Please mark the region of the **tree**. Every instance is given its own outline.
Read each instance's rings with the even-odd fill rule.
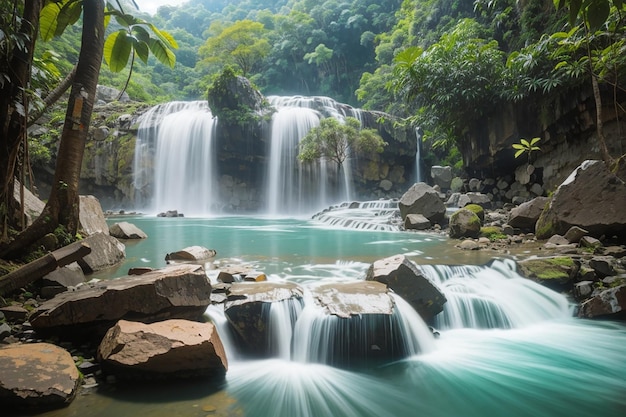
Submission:
[[[582,46],[584,53],[582,59],[570,61],[563,59],[558,63],[556,68],[570,71],[578,65],[582,63],[586,66],[591,82],[594,99],[596,106],[596,132],[601,154],[603,159],[611,169],[615,166],[616,162],[609,152],[603,130],[602,97],[600,91],[600,85],[602,69],[596,64],[602,63],[606,55],[615,55],[615,51],[619,51],[616,56],[623,56],[624,36],[617,40],[609,36],[610,45],[594,44],[594,40],[598,38],[599,32],[606,24],[610,16],[612,7],[617,11],[625,11],[626,3],[622,0],[553,0],[558,10],[567,7],[569,11],[569,23],[575,28],[568,33],[560,33],[553,35],[562,39],[560,53],[567,56],[567,52],[574,52]],[[619,27],[613,28],[623,34],[624,28],[623,20],[619,18],[618,23]],[[576,26],[583,30],[582,43],[574,38],[580,38],[580,32]],[[619,43],[619,47],[615,44]]]
[[[89,128],[103,54],[105,35],[105,8],[103,0],[49,0],[43,8],[40,2],[25,2],[27,6],[34,5],[35,9],[31,14],[40,18],[42,38],[62,34],[66,27],[76,22],[82,13],[83,23],[80,53],[69,97],[63,130],[57,154],[57,164],[51,193],[42,213],[33,224],[23,231],[14,240],[0,247],[0,255],[4,258],[14,258],[24,253],[23,249],[48,233],[56,231],[60,227],[72,240],[78,231],[79,197],[78,193],[79,179],[87,134]],[[12,184],[15,176],[14,168],[5,172],[3,196],[9,193],[6,184]],[[12,213],[8,210],[1,212],[3,219],[7,219],[3,228],[3,234],[7,232]],[[123,13],[108,3],[107,7],[110,14]],[[20,56],[29,66],[32,61],[32,51],[29,57]],[[7,155],[14,155],[17,151],[7,145]],[[24,109],[20,122],[25,126],[27,117]],[[37,18],[31,16],[27,23],[38,22]],[[7,118],[1,111],[0,118]]]
[[[245,20],[240,20],[228,26],[224,27],[221,22],[214,22],[208,30],[216,35],[209,38],[199,50],[199,54],[202,58],[201,65],[218,65],[222,67],[229,64],[236,65],[244,77],[249,77],[257,66],[269,52],[271,47],[267,38],[267,31],[262,23]]]
[[[312,128],[300,142],[299,160],[303,162],[309,162],[323,158],[334,161],[340,170],[345,160],[356,154],[364,154],[381,153],[386,144],[375,129],[361,129],[360,122],[356,119],[348,116],[343,123],[337,119],[330,117],[321,120],[319,126]]]

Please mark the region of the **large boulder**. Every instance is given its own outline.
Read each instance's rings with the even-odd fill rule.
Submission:
[[[109,226],[107,225],[103,210],[99,201],[95,196],[89,195],[81,195],[79,199],[79,219],[82,231],[88,236],[98,233],[109,234]]]
[[[420,315],[426,323],[431,323],[436,315],[441,312],[446,301],[445,297],[438,287],[423,274],[419,270],[416,265],[403,255],[397,255],[376,261],[368,269],[366,277],[366,281],[377,281],[385,284],[410,304]]]
[[[537,197],[532,200],[524,203],[512,209],[509,215],[508,224],[513,227],[521,229],[525,231],[534,231],[538,219],[545,207],[548,200],[548,197]]]
[[[141,275],[128,276],[106,281],[102,281],[83,285],[76,291],[62,293],[43,303],[33,311],[30,317],[31,324],[38,333],[47,334],[58,334],[66,338],[101,337],[118,320],[124,319],[149,322],[173,318],[197,320],[202,317],[210,303],[211,286],[203,268],[198,265],[179,264],[152,271]]]
[[[458,238],[467,237],[476,238],[480,235],[481,222],[479,216],[469,209],[462,208],[454,213],[450,216],[449,229],[449,236],[452,238]]]
[[[442,190],[446,190],[450,189],[452,178],[452,168],[449,166],[440,166],[436,165],[431,167],[431,176],[435,185],[438,185]]]
[[[107,234],[98,232],[82,240],[85,243],[91,248],[91,252],[80,260],[78,262],[85,274],[89,274],[109,268],[117,265],[123,261],[125,257],[125,245],[115,238]]]
[[[545,239],[555,234],[563,235],[573,226],[578,226],[588,231],[592,236],[599,237],[604,235],[626,237],[626,183],[608,170],[605,164],[601,161],[593,161],[589,160],[582,163],[557,189],[553,195],[548,206],[542,213],[536,225],[536,234],[539,239]]]
[[[109,231],[110,235],[116,238],[121,239],[143,239],[147,238],[146,232],[144,232],[135,225],[128,222],[119,222],[114,224],[109,227]]]
[[[224,378],[228,365],[223,345],[213,324],[175,319],[150,324],[121,320],[107,332],[98,348],[98,358],[105,372],[121,378],[139,379],[205,377]]]
[[[256,357],[267,357],[277,353],[276,346],[270,346],[271,333],[268,324],[270,320],[270,307],[272,303],[284,303],[288,306],[301,306],[303,293],[302,288],[293,283],[261,282],[238,282],[232,284],[228,292],[228,298],[225,304],[225,315],[239,342],[239,349],[245,354]]]
[[[616,287],[607,289],[596,294],[591,298],[582,303],[578,314],[579,317],[592,318],[602,317],[611,318],[622,318],[626,317],[626,285],[620,285]]]
[[[34,343],[30,344],[12,344],[0,349],[0,409],[3,409],[3,416],[8,407],[32,408],[48,408],[65,406],[74,399],[79,385],[80,377],[78,370],[70,354],[66,350],[54,345],[46,343]]]
[[[404,220],[408,214],[421,214],[433,223],[441,222],[445,217],[446,208],[439,195],[434,189],[425,183],[419,182],[410,187],[408,191],[402,196],[398,204],[402,219]]]

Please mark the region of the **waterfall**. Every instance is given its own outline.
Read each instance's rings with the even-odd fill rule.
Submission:
[[[337,191],[330,186],[331,180],[338,175],[337,168],[327,161],[322,160],[312,164],[301,164],[297,159],[300,141],[310,129],[319,125],[320,119],[326,116],[342,120],[348,117],[353,117],[362,122],[362,112],[349,106],[341,104],[327,97],[312,97],[294,96],[290,97],[268,96],[268,100],[277,110],[272,119],[269,155],[269,172],[266,188],[266,194],[268,201],[267,210],[270,215],[310,213],[312,208],[324,207],[342,200],[351,200],[354,194],[353,190],[352,167],[350,159],[344,161]]]
[[[416,155],[415,159],[416,173],[416,178],[415,182],[417,183],[423,181],[422,176],[421,156],[422,140],[421,128],[416,126],[415,130],[416,138]]]
[[[443,312],[436,317],[436,327],[440,329],[461,328],[520,328],[547,320],[568,317],[572,315],[571,305],[564,296],[548,289],[541,285],[518,275],[515,270],[515,263],[510,260],[494,260],[490,266],[468,266],[418,265],[426,276],[437,283],[447,299]]]
[[[155,211],[177,210],[190,215],[203,215],[214,211],[221,205],[217,194],[215,158],[215,146],[214,142],[216,121],[212,116],[205,101],[175,102],[157,106],[148,111],[141,119],[136,145],[134,181],[136,190],[143,190],[152,181],[153,185],[150,204],[146,201],[148,197],[141,198],[139,208]],[[142,191],[137,192],[142,195]]]

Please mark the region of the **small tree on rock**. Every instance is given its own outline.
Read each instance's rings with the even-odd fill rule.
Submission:
[[[339,171],[347,159],[357,154],[366,154],[381,153],[387,144],[375,129],[361,129],[360,122],[356,119],[348,116],[343,123],[337,119],[328,117],[321,120],[319,126],[311,129],[300,142],[300,152],[298,157],[301,162],[309,162],[323,158],[336,162]]]

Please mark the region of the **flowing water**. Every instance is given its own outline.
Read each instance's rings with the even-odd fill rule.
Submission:
[[[215,279],[214,267],[223,262],[243,262],[267,273],[270,280],[295,282],[304,287],[361,280],[372,261],[402,252],[415,261],[427,276],[441,287],[449,302],[436,320],[440,337],[434,338],[414,311],[400,299],[396,299],[399,327],[407,342],[408,357],[398,361],[352,369],[331,367],[323,347],[342,335],[335,332],[341,325],[323,318],[306,298],[299,304],[280,303],[270,309],[275,357],[265,360],[245,360],[228,337],[226,320],[213,306],[208,310],[228,351],[229,367],[224,384],[216,385],[200,380],[164,385],[143,384],[103,386],[88,395],[79,396],[68,408],[40,414],[49,417],[84,416],[146,416],[350,417],[388,416],[469,417],[501,416],[512,417],[622,417],[626,408],[626,326],[618,323],[574,319],[571,303],[563,296],[518,276],[510,260],[477,258],[455,263],[456,253],[445,240],[434,235],[373,230],[339,229],[306,219],[230,217],[160,219],[148,216],[127,219],[148,233],[149,239],[127,244],[128,263],[111,274],[119,276],[131,265],[163,266],[166,253],[197,244],[218,250],[215,262],[207,265],[209,278]]]

